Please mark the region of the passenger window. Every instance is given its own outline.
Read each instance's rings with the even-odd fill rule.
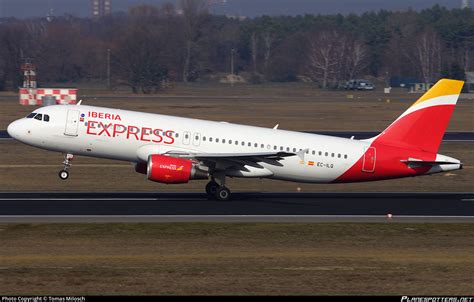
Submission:
[[[341,158],[341,154],[338,154],[338,158]]]
[[[309,150],[306,150],[306,154],[309,154]]]
[[[264,144],[261,144],[261,148],[264,148]]]
[[[255,142],[254,147],[257,148],[258,146],[257,142],[256,144]]]
[[[179,136],[179,135],[176,131],[175,136],[177,139]]]
[[[296,152],[296,148],[293,148],[293,152]]]
[[[274,146],[274,150],[277,150],[277,146]]]
[[[222,143],[225,143],[227,141],[224,139],[222,139]]]
[[[248,147],[251,147],[251,143],[249,141],[248,143]]]
[[[204,136],[202,140],[205,141],[206,141],[206,137]]]
[[[189,135],[187,134],[185,134],[185,139],[188,139],[189,137]]]
[[[242,141],[241,144],[243,146],[245,146],[245,142]]]
[[[235,141],[235,145],[238,145],[238,141]]]
[[[44,116],[43,120],[47,122],[49,122],[50,118],[49,119],[49,115],[44,115]]]
[[[219,138],[216,138],[216,143],[219,143]]]
[[[328,156],[328,152],[325,152],[325,156],[327,157]]]
[[[316,155],[314,154],[316,153],[313,149],[312,154],[312,155]]]
[[[286,151],[289,152],[290,150],[289,146],[288,148],[287,146]]]
[[[346,155],[344,155],[344,159],[347,159],[349,157]]]
[[[209,139],[209,142],[212,142],[213,140],[213,138],[211,136]]]
[[[280,146],[280,151],[283,151],[284,149],[284,147],[282,146]]]
[[[229,144],[232,144],[232,140],[229,140]]]
[[[26,118],[32,118],[37,114],[35,113],[31,113],[27,115]]]
[[[37,114],[34,118],[40,121],[42,120],[42,114]]]
[[[334,157],[336,155],[333,153],[331,153],[331,157]]]
[[[319,151],[318,154],[320,156],[322,156],[322,151]]]

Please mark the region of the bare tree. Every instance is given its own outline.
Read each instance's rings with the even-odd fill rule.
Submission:
[[[267,31],[262,34],[262,38],[264,43],[264,74],[266,78],[268,75],[268,69],[272,50],[274,41],[275,41],[275,37],[273,33]]]
[[[348,78],[351,79],[355,77],[360,71],[366,67],[368,62],[367,57],[368,59],[368,54],[367,47],[361,41],[357,40],[353,40],[346,52],[347,63],[348,71]]]
[[[183,68],[183,81],[187,82],[189,77],[192,55],[194,45],[199,36],[200,28],[205,16],[208,14],[208,1],[204,0],[181,0],[180,4],[182,11],[185,33],[185,54]]]
[[[250,38],[251,50],[252,61],[253,67],[253,71],[256,75],[257,71],[257,66],[258,48],[258,41],[256,32],[253,32]]]
[[[341,51],[340,36],[335,30],[326,30],[324,31],[316,32],[311,35],[309,43],[308,62],[308,73],[311,78],[319,82],[322,88],[328,88],[328,82],[333,75],[337,72],[337,67],[339,64],[340,56],[338,55]]]
[[[127,29],[118,46],[113,58],[115,72],[118,82],[131,87],[134,93],[142,92],[146,94],[155,92],[161,88],[162,81],[168,78],[168,61],[164,55],[165,41],[162,36],[167,34],[164,29],[165,25],[160,24],[158,17],[160,12],[154,7],[143,6],[135,11],[128,24]]]
[[[426,83],[432,82],[439,74],[441,69],[441,47],[442,49],[441,41],[437,33],[431,29],[427,29],[420,33],[417,38],[415,44],[415,56],[419,70],[420,70],[421,76]]]
[[[463,45],[461,49],[462,53],[461,61],[462,63],[462,67],[464,71],[468,71],[472,70],[473,67],[474,69],[474,63],[472,58],[472,54],[474,50],[474,38],[473,41],[470,43],[466,41]]]

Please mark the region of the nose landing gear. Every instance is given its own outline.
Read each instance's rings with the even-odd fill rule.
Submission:
[[[69,175],[69,173],[68,171],[71,166],[71,161],[72,161],[74,157],[73,154],[69,154],[69,153],[65,155],[63,163],[64,164],[64,168],[60,171],[59,171],[58,175],[60,179],[64,180],[68,179]]]

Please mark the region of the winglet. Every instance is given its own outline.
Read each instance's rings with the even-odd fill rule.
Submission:
[[[77,106],[81,105],[82,101],[82,99],[78,101],[76,105],[79,105]]]
[[[279,126],[279,124],[277,124],[272,128],[275,130],[277,130]]]

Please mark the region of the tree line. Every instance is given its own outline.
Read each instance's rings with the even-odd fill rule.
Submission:
[[[409,77],[425,82],[433,82],[444,76],[463,79],[465,71],[474,71],[474,11],[470,9],[447,9],[437,5],[421,11],[383,11],[344,15],[264,16],[248,19],[210,14],[206,0],[181,0],[177,6],[167,3],[160,6],[141,5],[130,8],[127,13],[117,13],[97,19],[83,18],[67,15],[48,20],[41,18],[20,19],[4,18],[0,24],[0,90],[15,89],[22,83],[21,65],[25,58],[31,58],[36,65],[40,84],[52,82],[105,81],[109,73],[112,85],[125,85],[137,93],[154,93],[166,82],[175,81],[189,82],[210,80],[221,74],[230,73],[230,63],[233,56],[234,71],[256,84],[264,82],[312,81],[324,88],[336,87],[343,81],[353,78],[368,76],[385,79],[392,77]]]

